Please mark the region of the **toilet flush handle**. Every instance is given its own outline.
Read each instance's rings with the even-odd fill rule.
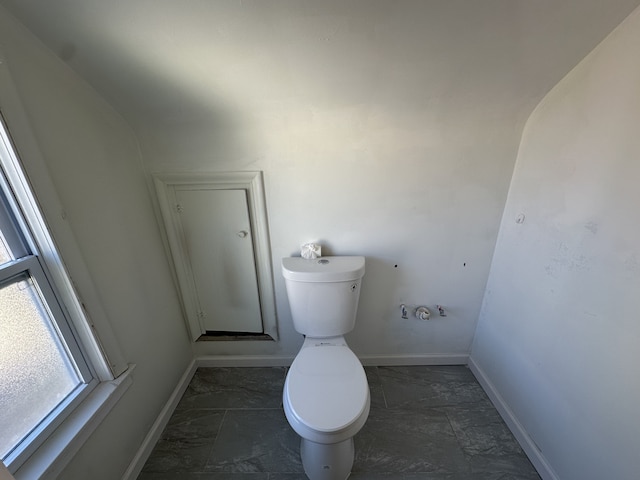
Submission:
[[[248,232],[243,230],[238,232],[237,231],[237,236],[241,238],[243,238],[247,237],[248,233]]]

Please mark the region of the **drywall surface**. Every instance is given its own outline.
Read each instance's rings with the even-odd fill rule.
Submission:
[[[638,450],[640,382],[636,367],[640,361],[640,324],[636,310],[640,288],[640,224],[638,220],[640,157],[640,66],[637,49],[640,42],[640,9],[636,11],[545,97],[526,124],[502,223],[471,356],[482,369],[538,447],[560,480],[581,480],[611,478],[629,480],[637,478],[640,465]]]
[[[149,36],[128,52],[131,57],[151,62],[148,72],[159,71],[160,82],[152,82],[155,100],[145,97],[150,107],[159,109],[156,118],[136,126],[148,172],[262,170],[264,175],[280,336],[279,342],[209,342],[196,344],[196,354],[296,354],[303,337],[293,330],[280,264],[283,257],[299,254],[299,245],[313,240],[322,244],[324,254],[367,256],[367,262],[355,331],[348,335],[348,342],[358,355],[398,356],[466,354],[470,347],[517,148],[521,125],[516,111],[532,99],[519,95],[517,80],[525,70],[502,76],[493,62],[500,64],[514,52],[491,57],[502,41],[493,26],[508,36],[514,26],[493,17],[496,12],[474,8],[472,13],[448,4],[341,2],[257,2],[246,4],[221,3],[202,14],[216,24],[200,44],[177,33],[177,38],[194,47],[189,58],[177,56],[170,72],[157,55],[158,26],[168,11],[159,9],[144,25]],[[449,316],[425,322],[400,317],[401,302],[411,307],[444,305]],[[192,13],[175,12],[184,25],[199,25]],[[192,68],[197,61],[205,74],[181,75]],[[174,115],[170,102],[182,106],[182,115]],[[477,70],[473,57],[487,59]],[[465,36],[466,29],[473,29],[473,40]],[[492,27],[476,28],[486,22]]]
[[[91,89],[11,17],[0,9],[0,47],[48,170],[64,210],[52,212],[43,197],[39,198],[51,223],[58,223],[63,215],[80,246],[80,253],[66,251],[67,255],[81,255],[100,295],[100,300],[126,362],[137,364],[134,376],[134,383],[59,478],[113,480],[121,476],[191,359],[192,354],[181,318],[181,312],[148,194],[135,137],[120,117]],[[20,140],[29,136],[13,127],[11,111],[5,111],[7,122],[20,152]],[[29,158],[22,158],[28,174],[30,169]],[[63,259],[68,245],[59,243]],[[93,304],[86,303],[90,315]],[[30,172],[38,177],[44,172]]]
[[[358,355],[412,357],[419,355],[467,354],[471,344],[524,121],[543,94],[593,47],[580,44],[564,48],[583,35],[567,21],[564,47],[545,51],[529,36],[542,25],[553,30],[548,18],[529,8],[529,2],[453,2],[341,2],[222,2],[153,9],[136,23],[135,31],[120,16],[132,12],[110,11],[115,27],[104,33],[122,62],[136,72],[135,83],[146,86],[136,101],[136,111],[123,107],[134,123],[148,172],[264,170],[280,337],[280,342],[197,343],[196,354],[295,354],[303,339],[293,328],[280,267],[281,257],[299,254],[300,244],[317,240],[330,255],[366,255],[367,262],[356,326],[346,339]],[[427,321],[400,318],[400,303],[411,307],[444,305],[448,315]],[[555,5],[551,23],[567,18]]]
[[[95,0],[0,0],[47,43],[51,49],[92,84],[131,123],[140,143],[147,172],[264,170],[280,334],[280,342],[211,342],[196,344],[195,353],[294,355],[303,338],[293,330],[279,265],[282,257],[297,253],[301,243],[319,240],[327,253],[367,255],[367,266],[356,329],[347,340],[360,355],[467,354],[471,342],[524,120],[543,95],[631,11],[639,0],[634,0],[547,0],[449,0],[383,0],[269,1],[130,0],[124,3]],[[444,305],[449,316],[425,322],[401,319],[399,305]]]

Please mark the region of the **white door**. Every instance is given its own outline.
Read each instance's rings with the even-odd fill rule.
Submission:
[[[195,285],[201,323],[206,331],[263,333],[254,250],[246,189],[212,189],[190,186],[186,187],[176,187],[175,194],[178,215],[186,251],[186,258],[189,263]]]

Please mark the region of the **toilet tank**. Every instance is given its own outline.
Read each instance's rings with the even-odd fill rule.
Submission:
[[[365,258],[361,256],[330,256],[313,259],[304,259],[300,257],[290,257],[282,259],[282,271],[285,281],[294,327],[297,331],[309,337],[320,338],[344,335],[354,328],[362,278],[365,271]]]

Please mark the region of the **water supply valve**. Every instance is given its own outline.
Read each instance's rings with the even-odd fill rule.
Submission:
[[[429,320],[431,314],[427,307],[418,307],[416,310],[415,314],[418,319],[423,320]]]

